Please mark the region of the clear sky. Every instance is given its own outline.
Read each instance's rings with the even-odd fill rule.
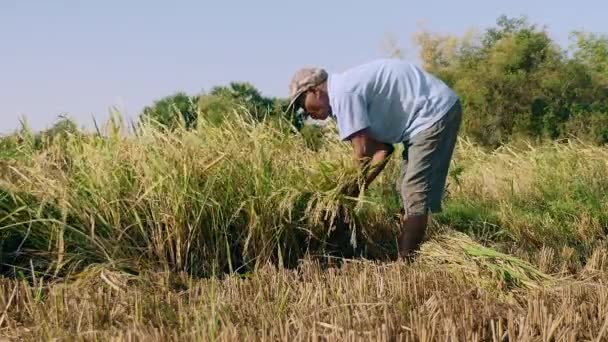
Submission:
[[[20,117],[25,116],[35,130],[51,126],[59,114],[66,113],[77,120],[79,125],[91,127],[92,116],[103,123],[114,106],[128,117],[135,117],[144,106],[161,97],[181,90],[192,94],[233,81],[250,81],[266,95],[286,97],[288,80],[295,69],[308,65],[319,65],[335,71],[385,55],[382,42],[387,33],[394,35],[405,50],[407,58],[417,58],[410,39],[422,20],[429,29],[438,32],[460,34],[470,27],[485,28],[493,25],[500,14],[512,16],[526,15],[531,22],[544,25],[555,40],[566,47],[569,31],[576,30],[608,33],[608,1],[604,0],[481,0],[437,1],[386,0],[366,1],[357,0],[259,1],[112,0],[96,1],[74,0],[0,0],[0,133],[6,133],[18,127]]]

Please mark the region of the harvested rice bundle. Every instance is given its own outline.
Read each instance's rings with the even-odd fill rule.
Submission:
[[[485,247],[474,241],[468,236],[459,232],[452,232],[438,237],[424,244],[420,252],[420,261],[425,264],[434,265],[445,265],[452,270],[463,274],[468,277],[478,278],[481,283],[485,284],[487,288],[517,288],[534,289],[549,286],[558,280],[553,277],[540,271],[527,262],[512,256],[501,253],[491,248]]]

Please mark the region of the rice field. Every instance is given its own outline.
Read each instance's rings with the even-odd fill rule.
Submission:
[[[281,119],[256,122],[242,113],[227,113],[223,123],[201,120],[195,130],[167,133],[145,126],[127,135],[119,120],[109,122],[96,134],[67,135],[42,143],[28,133],[1,140],[0,157],[0,340],[230,340],[527,341],[608,341],[608,149],[576,141],[538,144],[514,143],[490,152],[461,137],[450,173],[443,212],[433,217],[426,241],[415,261],[410,264],[396,260],[397,218],[401,205],[395,187],[400,148],[371,188],[356,199],[344,196],[340,190],[357,177],[349,146],[336,140],[332,125],[327,127],[321,144],[313,143]]]

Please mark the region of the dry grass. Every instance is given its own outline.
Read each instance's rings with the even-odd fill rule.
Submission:
[[[323,340],[432,341],[443,340],[478,341],[561,341],[608,340],[608,263],[593,271],[593,279],[564,279],[548,287],[507,289],[490,292],[481,280],[446,260],[445,266],[423,255],[416,264],[410,265],[398,263],[347,262],[339,268],[322,269],[316,262],[305,261],[295,270],[281,269],[268,265],[245,277],[230,276],[223,279],[196,280],[173,274],[151,274],[135,277],[102,269],[94,269],[81,276],[78,282],[30,285],[16,280],[5,280],[0,283],[0,307],[9,309],[2,316],[2,335],[9,339],[40,340],[136,340],[141,341],[180,340],[247,340],[300,341]],[[604,250],[599,258],[607,258]]]

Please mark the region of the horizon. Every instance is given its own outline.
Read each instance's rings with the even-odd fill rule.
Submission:
[[[250,82],[265,96],[286,97],[288,80],[296,69],[308,65],[322,66],[332,72],[387,55],[383,47],[386,38],[392,36],[407,58],[418,64],[417,50],[411,40],[421,21],[429,31],[460,36],[472,27],[482,31],[494,25],[500,15],[527,17],[530,23],[545,27],[552,39],[564,49],[568,48],[570,32],[578,30],[603,34],[608,32],[603,16],[608,5],[599,1],[584,0],[577,3],[577,17],[572,16],[572,9],[563,2],[538,1],[534,3],[518,0],[506,4],[488,3],[476,0],[439,5],[440,1],[419,3],[412,6],[391,0],[371,4],[308,1],[309,9],[319,8],[316,19],[307,24],[306,16],[296,17],[296,11],[304,11],[299,5],[266,0],[269,9],[262,8],[259,3],[222,3],[209,6],[193,1],[169,3],[134,1],[126,5],[113,0],[98,4],[83,5],[73,0],[60,0],[53,4],[10,1],[0,4],[0,36],[8,53],[2,54],[1,72],[5,90],[0,92],[1,134],[9,134],[20,128],[20,120],[24,117],[35,131],[51,127],[62,113],[73,118],[80,128],[93,128],[93,116],[100,125],[106,123],[111,109],[116,108],[127,120],[134,120],[143,108],[161,98],[181,91],[193,95],[232,82]]]

